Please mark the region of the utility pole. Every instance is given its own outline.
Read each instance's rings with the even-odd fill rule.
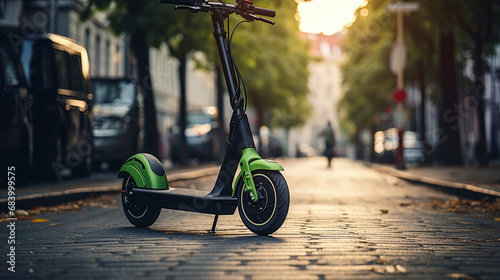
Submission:
[[[393,93],[393,98],[397,104],[393,114],[394,124],[398,130],[398,147],[395,159],[395,164],[397,169],[405,169],[405,167],[403,152],[403,140],[404,128],[406,124],[406,110],[404,107],[403,103],[406,99],[406,92],[404,88],[404,71],[406,59],[406,50],[404,42],[404,21],[403,12],[418,11],[419,9],[419,2],[405,2],[399,0],[395,3],[391,3],[387,5],[387,9],[392,12],[397,12],[397,20],[396,41],[391,54],[391,71],[397,75],[397,85],[396,89]]]

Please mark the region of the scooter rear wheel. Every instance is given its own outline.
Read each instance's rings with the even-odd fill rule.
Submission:
[[[260,235],[269,235],[279,229],[285,220],[289,209],[289,190],[285,179],[280,172],[276,171],[258,170],[253,172],[253,178],[257,191],[259,199],[255,202],[250,198],[250,193],[244,191],[243,179],[238,182],[238,195],[237,200],[240,217],[247,228],[253,232]]]
[[[134,180],[130,175],[123,179],[121,195],[122,204],[125,215],[130,222],[137,227],[142,228],[146,228],[152,225],[157,219],[161,211],[160,207],[149,205],[144,201],[139,199],[133,195],[132,189],[137,186]]]

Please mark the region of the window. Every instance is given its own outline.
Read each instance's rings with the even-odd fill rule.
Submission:
[[[53,58],[50,45],[44,42],[40,42],[28,40],[23,42],[21,49],[21,61],[26,78],[28,87],[35,89],[50,89],[54,87],[54,76],[58,74],[53,71],[52,57]],[[36,90],[33,94],[37,94]]]
[[[94,72],[96,76],[99,76],[100,74],[100,69],[101,51],[101,40],[99,34],[96,38],[95,53],[95,72]]]
[[[120,74],[120,47],[118,44],[116,47],[115,60],[114,58],[115,62],[116,70],[116,75],[119,76]]]
[[[87,28],[85,32],[85,47],[88,53],[89,51],[90,53],[90,29]]]
[[[70,75],[68,67],[67,68],[68,62],[68,55],[66,52],[59,50],[54,50],[55,52],[55,57],[57,68],[57,72],[59,80],[59,87],[65,89],[69,89],[69,81]]]
[[[111,41],[107,40],[105,46],[105,71],[108,76],[111,74],[111,57],[110,42]]]

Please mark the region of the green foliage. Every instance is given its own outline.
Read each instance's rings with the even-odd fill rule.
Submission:
[[[344,80],[345,94],[338,107],[341,118],[341,123],[353,139],[359,129],[366,128],[373,129],[378,128],[377,116],[384,111],[385,107],[392,105],[391,96],[391,90],[396,86],[396,78],[389,70],[389,58],[392,44],[395,40],[396,30],[396,14],[389,12],[386,7],[392,0],[370,0],[365,7],[358,9],[355,22],[348,28],[346,39],[343,46],[347,59],[342,69]],[[493,0],[470,1],[466,0],[419,0],[420,8],[418,12],[404,13],[404,38],[407,49],[407,62],[405,72],[405,85],[423,84],[427,90],[431,90],[428,95],[436,104],[440,105],[442,96],[442,81],[440,77],[442,73],[439,63],[439,31],[453,32],[456,39],[456,51],[454,55],[456,63],[463,67],[466,58],[465,54],[474,48],[474,37],[467,28],[481,30],[484,34],[476,34],[486,37],[484,33],[491,32],[490,36],[484,42],[484,54],[491,53],[494,45],[499,43],[500,11],[500,2]],[[467,77],[460,77],[458,81],[467,81]],[[493,16],[489,19],[487,10],[491,12]],[[489,10],[484,8],[488,4]]]
[[[374,128],[376,116],[380,113],[390,104],[391,96],[391,90],[395,87],[396,79],[389,69],[389,60],[392,43],[395,37],[395,25],[396,17],[387,11],[385,4],[389,2],[385,0],[371,0],[365,8],[360,8],[355,12],[356,20],[349,28],[344,42],[343,49],[347,57],[346,63],[342,66],[343,80],[346,95],[339,101],[338,108],[342,126],[352,138],[356,135],[357,131],[363,128]]]
[[[242,24],[235,33],[232,42],[232,48],[236,62],[241,72],[247,87],[250,103],[256,110],[259,118],[259,125],[272,125],[287,128],[303,124],[310,115],[311,109],[307,99],[308,90],[307,83],[309,74],[307,68],[310,59],[308,43],[301,39],[296,18],[297,6],[295,0],[282,0],[278,1],[264,0],[255,0],[254,5],[277,10],[277,14],[275,18],[276,25],[272,26],[259,22],[252,24]],[[238,17],[233,17],[230,25],[234,25]],[[264,115],[271,115],[273,118],[265,118]]]

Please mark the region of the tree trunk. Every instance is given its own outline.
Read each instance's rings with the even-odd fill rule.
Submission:
[[[420,114],[421,121],[420,122],[420,133],[424,154],[424,163],[431,163],[431,155],[432,151],[428,139],[426,126],[426,84],[425,71],[425,67],[423,62],[419,62],[418,67],[418,74],[419,86],[421,95]]]
[[[142,30],[138,30],[132,34],[130,43],[131,49],[135,56],[137,61],[138,85],[142,90],[144,96],[145,128],[144,151],[153,155],[159,158],[159,137],[157,121],[157,117],[155,105],[154,94],[152,86],[152,82],[150,73],[149,54],[149,49],[146,38],[146,32]]]
[[[446,30],[441,30],[439,35],[440,49],[440,64],[441,82],[442,98],[441,103],[440,126],[442,130],[440,134],[440,141],[442,153],[442,159],[444,164],[462,164],[462,156],[459,131],[460,123],[460,117],[456,109],[458,102],[457,80],[455,56],[455,40],[453,30],[450,29]],[[445,29],[446,27],[441,28]]]
[[[185,134],[187,123],[186,125],[187,105],[186,79],[187,61],[187,57],[185,56],[179,58],[179,66],[178,70],[179,78],[180,93],[179,102],[179,122],[181,137],[181,145],[180,164],[184,166],[187,165],[188,157],[188,151],[186,134]]]
[[[479,136],[479,163],[482,167],[488,165],[489,160],[487,150],[486,128],[485,121],[485,114],[484,103],[485,99],[484,95],[485,91],[484,80],[484,70],[482,56],[483,50],[483,46],[481,38],[478,38],[475,40],[475,44],[473,52],[474,70],[475,79],[474,84],[474,98],[477,102],[478,107],[477,108]]]
[[[146,30],[138,29],[131,34],[130,47],[136,58],[137,63],[138,85],[142,90],[144,96],[145,128],[144,151],[153,155],[159,158],[159,139],[156,110],[150,72],[149,55],[149,47],[147,41],[147,34]],[[128,11],[133,14],[139,15],[143,12],[144,4],[142,1],[128,0],[127,4]]]

